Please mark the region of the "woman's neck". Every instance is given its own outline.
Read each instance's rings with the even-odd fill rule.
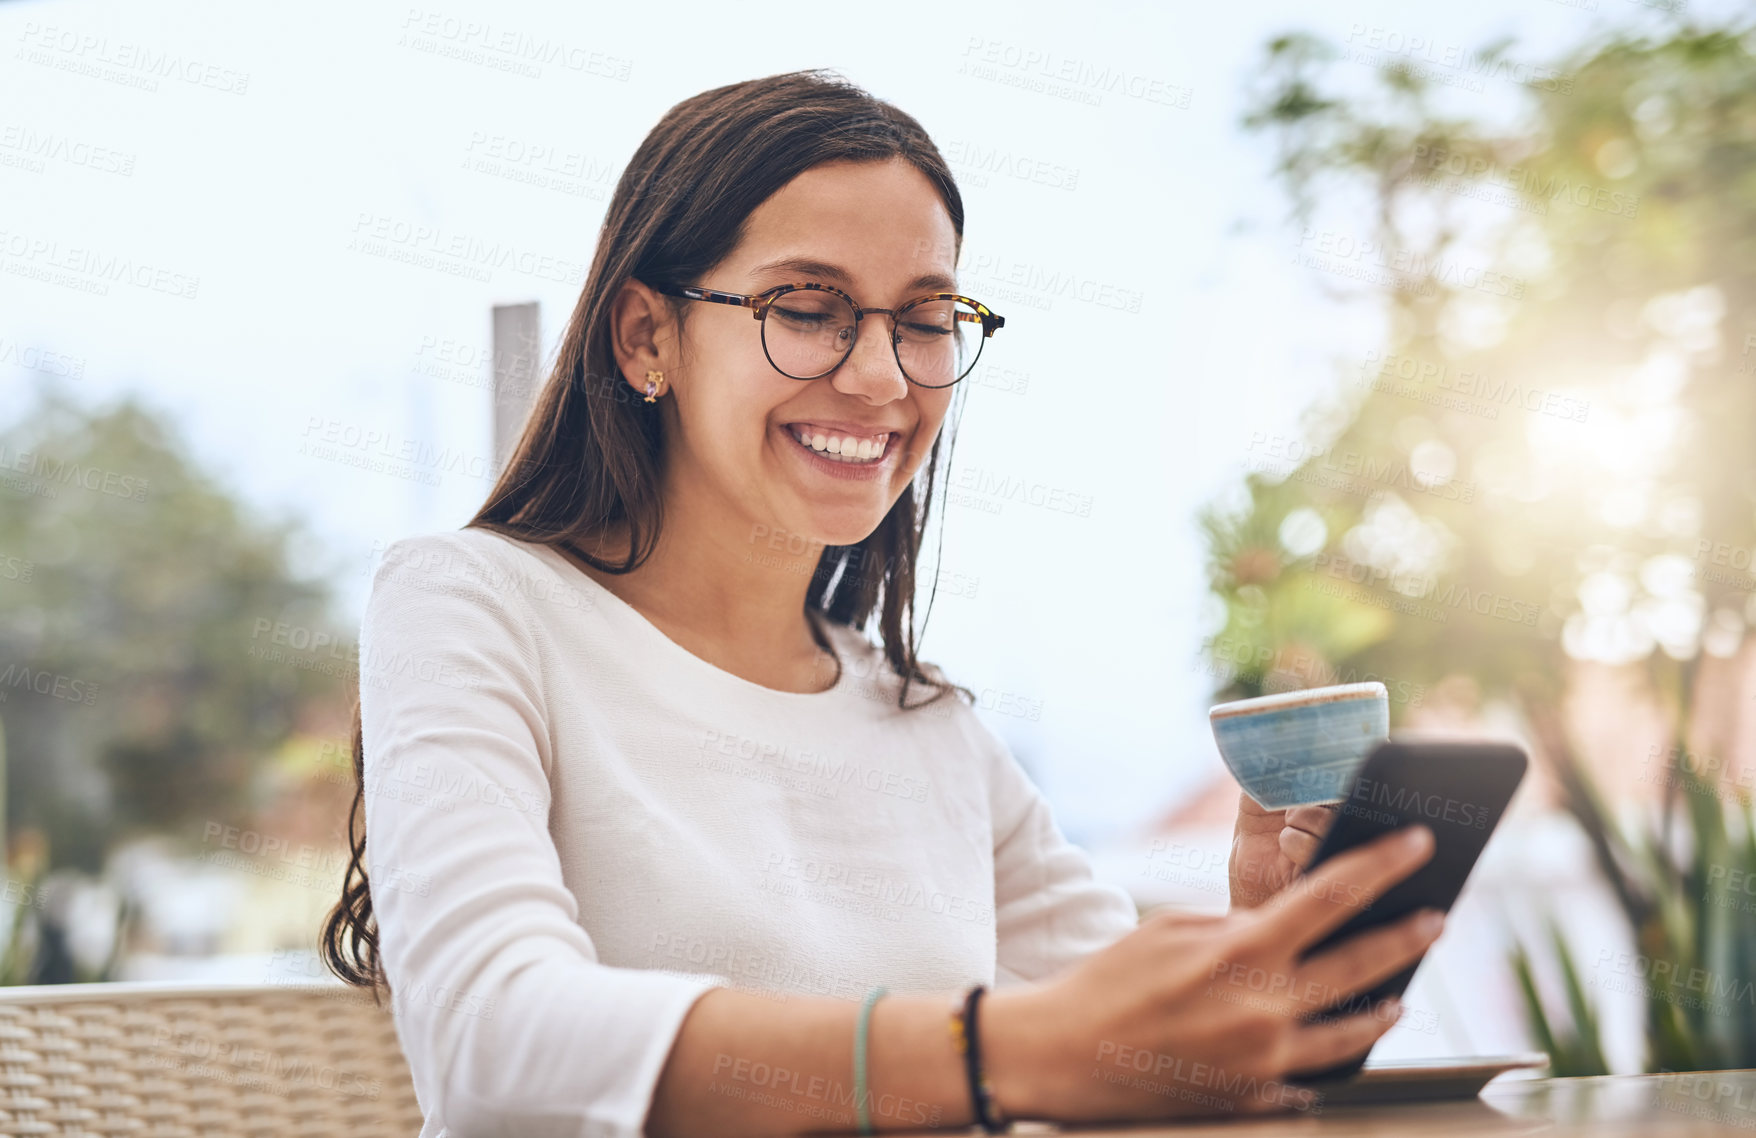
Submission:
[[[671,508],[668,502],[664,523],[650,557],[627,574],[608,573],[584,563],[575,550],[562,549],[580,569],[643,616],[669,638],[705,661],[759,685],[791,691],[821,691],[832,685],[834,668],[826,662],[805,615],[805,599],[824,546],[807,544],[768,527],[715,524],[686,508]],[[627,556],[627,531],[620,526],[594,542],[582,542],[578,546],[601,562],[619,562]]]

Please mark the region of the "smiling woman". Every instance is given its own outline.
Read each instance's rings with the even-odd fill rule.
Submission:
[[[362,627],[350,874],[322,938],[327,961],[348,982],[388,991],[424,1113],[424,1138],[447,1133],[679,1135],[970,1124],[998,1128],[1004,1115],[1093,1119],[1271,1109],[1308,1101],[1283,1078],[1357,1056],[1395,1020],[1380,1009],[1321,1026],[1306,1023],[1294,992],[1352,994],[1407,966],[1432,937],[1405,921],[1303,961],[1299,953],[1426,856],[1421,844],[1380,845],[1325,865],[1338,888],[1289,890],[1225,918],[1156,917],[1142,924],[1122,892],[1097,883],[1003,743],[976,719],[968,692],[916,657],[915,572],[957,384],[1005,320],[955,285],[963,202],[939,153],[916,120],[833,75],[806,71],[713,89],[675,106],[643,141],[618,184],[556,363],[504,474],[467,528],[393,542],[374,580]],[[1257,814],[1242,828],[1234,861],[1258,888],[1296,873],[1280,814]],[[1096,1077],[1097,1066],[1125,1054],[1135,1066]],[[1176,1080],[1186,1058],[1215,1081]]]

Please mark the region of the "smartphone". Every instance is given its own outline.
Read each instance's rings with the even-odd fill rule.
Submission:
[[[1338,814],[1305,872],[1345,851],[1405,826],[1424,823],[1433,831],[1437,845],[1431,859],[1304,953],[1306,958],[1372,927],[1391,923],[1421,908],[1451,909],[1528,767],[1527,754],[1515,744],[1496,742],[1397,739],[1377,744],[1351,782],[1349,797],[1336,804]],[[1420,960],[1370,991],[1359,993],[1310,1017],[1316,1022],[1367,1011],[1383,1000],[1403,994],[1420,964]],[[1348,1078],[1364,1066],[1365,1054],[1343,1065],[1296,1077],[1302,1083]]]

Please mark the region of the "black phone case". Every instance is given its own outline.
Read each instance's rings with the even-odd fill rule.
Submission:
[[[1372,751],[1354,779],[1349,797],[1338,805],[1338,816],[1307,868],[1314,868],[1335,855],[1407,825],[1425,823],[1435,834],[1436,846],[1432,859],[1304,953],[1306,958],[1370,928],[1393,922],[1423,907],[1450,910],[1529,765],[1524,751],[1511,743],[1436,741],[1384,741]],[[1367,991],[1308,1017],[1316,1022],[1368,1011],[1380,1001],[1403,994],[1419,966],[1419,962]],[[1365,1064],[1365,1054],[1346,1064],[1296,1077],[1300,1084],[1349,1078]]]

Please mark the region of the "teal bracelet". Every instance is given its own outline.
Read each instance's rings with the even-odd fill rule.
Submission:
[[[875,1133],[871,1123],[868,1106],[867,1071],[867,1037],[870,1017],[873,1006],[887,991],[883,986],[877,986],[869,991],[863,1001],[859,1012],[854,1049],[855,1081],[854,1089],[859,1133],[863,1135],[871,1135]]]

